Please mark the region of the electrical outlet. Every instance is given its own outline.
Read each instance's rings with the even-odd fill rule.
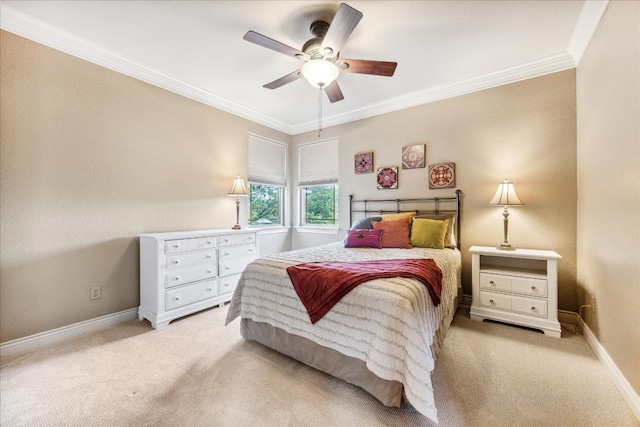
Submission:
[[[591,309],[592,313],[595,313],[596,311],[596,300],[595,295],[591,295],[591,301],[592,299],[591,305]]]
[[[102,298],[101,297],[101,293],[102,289],[101,286],[90,287],[90,300],[94,300]]]

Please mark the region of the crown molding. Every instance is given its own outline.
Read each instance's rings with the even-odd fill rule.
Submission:
[[[215,95],[202,89],[158,72],[142,64],[136,62],[19,11],[0,3],[0,28],[47,46],[186,97],[288,134],[293,135],[315,130],[318,122],[314,121],[293,125],[279,121]],[[525,64],[452,84],[438,86],[397,97],[350,112],[323,118],[323,124],[325,128],[466,94],[576,67],[598,24],[608,4],[608,0],[585,1],[568,47],[568,51]]]
[[[292,129],[289,125],[210,93],[202,89],[166,75],[70,33],[33,17],[4,4],[0,4],[0,28],[7,31],[60,51],[167,90],[205,104],[286,133],[291,134]]]
[[[568,47],[568,52],[572,55],[577,66],[593,35],[608,5],[609,0],[593,0],[591,1],[585,1]]]
[[[569,53],[562,53],[532,62],[452,84],[439,86],[415,92],[388,100],[382,103],[372,105],[344,114],[323,118],[323,128],[332,126],[396,111],[441,100],[475,92],[544,75],[575,68],[575,61]],[[308,122],[293,127],[293,135],[315,130],[318,122]]]

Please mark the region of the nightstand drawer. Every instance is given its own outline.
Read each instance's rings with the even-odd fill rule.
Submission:
[[[488,292],[480,292],[480,305],[486,307],[501,309],[506,310],[511,310],[511,297],[504,295],[500,294],[496,294]]]
[[[511,284],[512,278],[508,276],[486,273],[480,272],[480,284],[481,288],[510,291],[512,286]]]
[[[211,281],[200,282],[187,286],[175,288],[167,291],[165,300],[166,310],[170,310],[210,298],[212,298],[217,295],[217,280],[209,280]]]
[[[547,300],[539,300],[513,297],[511,305],[512,311],[533,316],[547,318]]]
[[[514,277],[512,280],[511,287],[512,291],[524,294],[540,297],[547,297],[547,281],[543,279],[538,279],[522,277]]]

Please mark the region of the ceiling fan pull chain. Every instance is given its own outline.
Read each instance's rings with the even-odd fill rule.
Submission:
[[[318,135],[316,136],[320,137],[320,134],[322,130],[322,89],[323,85],[322,84],[319,86],[318,99]]]

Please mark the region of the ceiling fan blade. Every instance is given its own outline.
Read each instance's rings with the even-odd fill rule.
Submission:
[[[331,103],[337,102],[342,100],[345,98],[344,97],[340,88],[337,82],[337,80],[334,80],[330,85],[324,88],[325,91]]]
[[[324,55],[332,57],[336,56],[342,48],[345,42],[351,34],[363,16],[361,12],[343,3],[342,3],[333,19],[321,45],[321,51]],[[328,48],[332,51],[328,53],[324,50]]]
[[[348,59],[343,59],[341,64],[337,66],[344,72],[375,75],[384,76],[393,76],[394,73],[397,66],[396,62],[379,61]]]
[[[275,89],[294,81],[302,77],[301,71],[299,69],[291,73],[278,79],[262,86],[265,88],[270,89]]]
[[[243,38],[245,40],[254,43],[258,45],[292,57],[300,59],[306,55],[299,50],[272,39],[261,34],[257,33],[253,31],[248,31]]]

